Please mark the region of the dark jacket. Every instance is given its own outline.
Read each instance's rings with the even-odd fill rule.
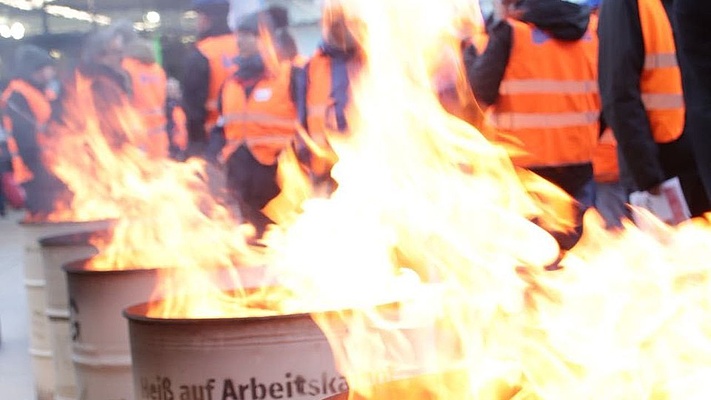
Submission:
[[[477,101],[486,105],[496,104],[499,94],[499,88],[504,76],[508,63],[512,46],[513,28],[505,19],[491,24],[489,31],[489,41],[485,50],[471,48],[465,51],[465,64],[470,85]],[[527,0],[520,5],[523,12],[521,20],[535,25],[560,40],[574,41],[582,38],[587,30],[590,16],[590,9],[586,6],[559,0]],[[592,177],[592,164],[570,166],[537,168],[533,171],[555,183],[574,196]]]
[[[65,186],[44,163],[42,156],[43,150],[38,136],[43,128],[38,126],[32,110],[29,104],[28,99],[18,92],[14,92],[9,98],[4,113],[11,121],[12,129],[12,135],[16,142],[19,154],[26,167],[32,172],[33,178],[23,184],[27,196],[25,206],[29,214],[38,218],[53,212],[54,204],[60,197],[68,196],[68,190]],[[30,80],[25,81],[40,90],[44,90]]]
[[[188,52],[184,61],[183,70],[183,76],[181,81],[182,91],[184,93],[182,105],[187,119],[187,127],[189,143],[207,143],[208,134],[205,130],[205,123],[207,116],[206,102],[208,98],[210,81],[210,65],[208,59],[196,47],[192,47]],[[225,21],[224,24],[217,25],[202,34],[197,41],[210,37],[225,35],[231,32]]]
[[[687,110],[686,131],[693,146],[699,173],[708,197],[711,198],[711,134],[711,72],[711,40],[709,40],[709,27],[711,27],[711,2],[694,0],[675,0],[673,5],[674,17],[677,24],[676,34],[677,44],[677,54],[681,69],[684,94]]]

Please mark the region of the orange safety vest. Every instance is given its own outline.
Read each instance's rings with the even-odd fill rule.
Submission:
[[[660,0],[638,0],[639,13],[645,50],[645,59],[640,81],[642,101],[645,107],[655,142],[660,143],[668,143],[679,138],[683,132],[685,110],[680,72],[677,61],[673,32],[667,14]]]
[[[131,103],[140,115],[143,121],[147,139],[146,152],[152,157],[166,157],[168,153],[168,139],[166,129],[167,118],[165,114],[165,107],[167,92],[167,79],[165,71],[158,63],[147,64],[135,59],[126,57],[121,64],[131,77],[132,87],[132,94]]]
[[[326,113],[334,101],[331,96],[331,61],[329,57],[319,51],[312,57],[307,66],[307,86],[308,88],[306,100],[307,111],[307,121],[309,132],[312,137],[325,140],[326,124]]]
[[[259,81],[248,98],[243,88],[235,79],[228,79],[223,86],[221,101],[222,107],[221,122],[224,128],[225,136],[228,143],[223,151],[223,157],[229,156],[241,143],[246,143],[255,158],[263,164],[270,165],[274,163],[278,154],[290,141],[296,133],[297,119],[297,111],[290,92],[291,63],[283,63],[276,75],[270,75]]]
[[[318,145],[326,145],[326,132],[339,130],[335,120],[336,116],[333,108],[335,100],[332,96],[332,87],[331,58],[323,53],[319,50],[312,56],[307,65],[307,86],[306,107],[308,130],[311,137]],[[357,60],[348,63],[348,75],[355,73],[354,68],[358,68],[360,64]]]
[[[617,152],[617,143],[612,130],[607,127],[600,137],[594,152],[592,161],[594,178],[595,182],[602,183],[613,183],[619,181],[619,168]]]
[[[206,131],[209,132],[215,124],[218,118],[217,101],[221,87],[224,81],[236,71],[237,67],[235,62],[238,52],[235,35],[231,34],[224,34],[224,35],[208,37],[196,43],[196,47],[200,53],[206,57],[209,63],[210,77],[207,102],[206,101],[207,118],[205,124]]]
[[[44,134],[51,115],[51,106],[49,101],[44,93],[30,84],[22,80],[16,79],[10,82],[0,98],[0,105],[3,110],[3,125],[8,135],[8,147],[11,154],[11,158],[15,180],[19,183],[27,182],[33,178],[32,172],[26,165],[20,156],[18,147],[15,139],[12,125],[12,121],[9,117],[7,111],[13,106],[8,103],[12,94],[16,92],[24,96],[27,101],[31,111],[32,115],[25,116],[34,122],[36,130],[38,145],[42,146],[41,139]]]
[[[188,137],[187,128],[187,118],[184,111],[182,107],[178,106],[175,106],[172,111],[172,115],[171,116],[173,123],[172,142],[181,150],[186,150],[187,146]]]
[[[598,41],[595,29],[597,18],[591,17],[589,27],[583,38],[573,43],[555,39],[533,25],[511,19],[507,20],[513,29],[512,46],[509,61],[500,87],[498,101],[492,106],[489,122],[496,131],[496,138],[502,142],[511,141],[524,152],[512,154],[512,159],[516,165],[524,167],[539,167],[573,165],[590,162],[597,141],[599,126],[600,103],[597,80],[597,57]]]

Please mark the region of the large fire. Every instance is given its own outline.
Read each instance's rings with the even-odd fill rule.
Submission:
[[[260,249],[248,244],[251,228],[241,225],[238,211],[215,194],[214,183],[204,162],[191,160],[183,163],[161,158],[151,158],[143,150],[147,137],[137,113],[130,106],[118,104],[109,110],[93,110],[90,90],[81,90],[79,86],[67,88],[62,119],[50,126],[52,156],[47,158],[51,168],[68,186],[74,195],[69,207],[57,207],[57,211],[48,217],[51,221],[68,220],[116,219],[109,238],[96,238],[96,245],[102,252],[89,261],[89,268],[97,270],[141,269],[159,269],[165,274],[161,286],[156,289],[156,298],[170,292],[176,298],[199,296],[208,297],[205,293],[217,293],[226,288],[244,287],[234,267],[258,266],[263,263]],[[229,303],[223,296],[217,296],[216,304]],[[196,279],[190,271],[202,271],[207,270]],[[174,302],[169,306],[182,307],[180,302]]]
[[[710,222],[702,218],[672,228],[647,215],[655,231],[641,231],[629,222],[620,232],[606,231],[600,217],[592,210],[585,217],[585,235],[574,249],[563,255],[547,230],[570,228],[571,200],[550,184],[513,167],[503,146],[492,145],[475,129],[445,112],[434,93],[432,79],[445,53],[460,48],[456,20],[477,8],[468,1],[391,0],[385,1],[343,0],[345,10],[364,23],[355,25],[368,59],[355,81],[349,118],[350,135],[329,137],[338,161],[331,172],[339,187],[327,198],[312,198],[287,210],[271,210],[283,223],[268,239],[274,255],[273,274],[293,295],[281,304],[285,311],[309,310],[330,339],[340,371],[347,377],[354,398],[445,399],[632,399],[703,398],[707,394],[703,380],[711,366],[709,265],[705,254],[711,239]],[[296,192],[287,193],[274,204],[281,207],[311,192],[296,184]],[[563,268],[547,270],[551,263]]]
[[[475,18],[463,24],[462,15],[478,15],[475,0],[351,0],[343,2],[344,11],[360,23],[352,25],[368,57],[353,82],[348,134],[329,137],[331,151],[321,151],[339,187],[327,195],[310,185],[292,153],[283,154],[280,167],[284,193],[267,210],[280,224],[269,231],[262,252],[248,245],[234,215],[211,196],[203,165],[148,159],[135,147],[112,148],[98,132],[97,115],[78,108],[83,124],[67,125],[60,154],[73,154],[70,159],[56,161],[55,169],[76,194],[72,212],[82,212],[81,219],[121,217],[114,239],[96,260],[96,266],[181,267],[159,289],[168,301],[154,315],[190,318],[270,313],[311,312],[331,342],[340,369],[347,378],[353,394],[365,398],[492,399],[572,399],[706,398],[703,379],[711,367],[711,291],[706,253],[711,236],[710,222],[702,218],[671,228],[647,216],[655,232],[641,231],[629,223],[619,232],[607,232],[594,211],[586,215],[584,239],[563,257],[550,231],[570,228],[572,201],[554,186],[512,165],[507,147],[491,144],[475,128],[446,112],[434,90],[441,79],[461,80],[458,54],[462,27],[480,24]],[[278,282],[280,288],[255,292],[243,288],[236,264],[266,264],[266,278]],[[546,270],[552,263],[563,267],[553,271]],[[131,132],[132,122],[125,122],[125,132]]]

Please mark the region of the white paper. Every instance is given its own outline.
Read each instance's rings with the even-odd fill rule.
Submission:
[[[654,195],[646,191],[638,191],[630,194],[630,203],[633,207],[632,217],[635,223],[642,228],[645,224],[644,217],[634,208],[640,208],[645,209],[664,222],[670,225],[675,225],[690,218],[690,212],[679,181],[678,177],[674,177],[664,182],[660,185],[660,195]]]

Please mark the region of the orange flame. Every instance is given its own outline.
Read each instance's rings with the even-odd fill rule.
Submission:
[[[70,92],[65,101],[63,119],[52,127],[52,146],[56,156],[50,159],[53,170],[70,188],[73,193],[71,216],[78,219],[117,218],[110,240],[99,244],[102,252],[90,261],[90,268],[101,270],[160,268],[164,276],[155,293],[154,298],[171,297],[177,299],[152,312],[159,314],[182,314],[199,316],[206,307],[190,310],[184,299],[208,292],[233,291],[243,285],[235,268],[262,265],[264,252],[248,244],[249,227],[239,226],[239,210],[220,200],[220,194],[211,187],[219,173],[213,173],[205,163],[196,160],[180,163],[165,159],[148,157],[141,148],[143,128],[137,113],[127,102],[118,102],[101,110],[93,109],[83,93]],[[225,303],[225,297],[216,296],[215,303]]]
[[[585,237],[562,258],[555,240],[544,229],[570,228],[573,200],[551,184],[526,171],[516,171],[508,157],[508,148],[487,142],[474,128],[445,112],[433,90],[432,79],[442,55],[458,49],[460,39],[452,30],[464,10],[471,10],[471,2],[451,0],[445,4],[422,0],[339,1],[346,13],[362,22],[349,27],[358,31],[368,58],[358,76],[353,76],[352,106],[348,111],[350,135],[328,137],[338,159],[331,173],[339,185],[328,198],[313,198],[298,203],[308,188],[284,196],[297,201],[280,203],[283,224],[267,238],[275,257],[270,268],[292,295],[282,304],[285,310],[310,310],[329,338],[340,370],[347,378],[353,399],[557,399],[704,398],[704,379],[710,367],[708,322],[709,292],[707,250],[711,232],[708,219],[691,221],[673,228],[647,216],[655,232],[641,231],[628,221],[621,232],[608,232],[594,210],[585,215]],[[284,162],[284,172],[305,176],[293,158]],[[545,269],[552,264],[562,267],[554,272]]]

